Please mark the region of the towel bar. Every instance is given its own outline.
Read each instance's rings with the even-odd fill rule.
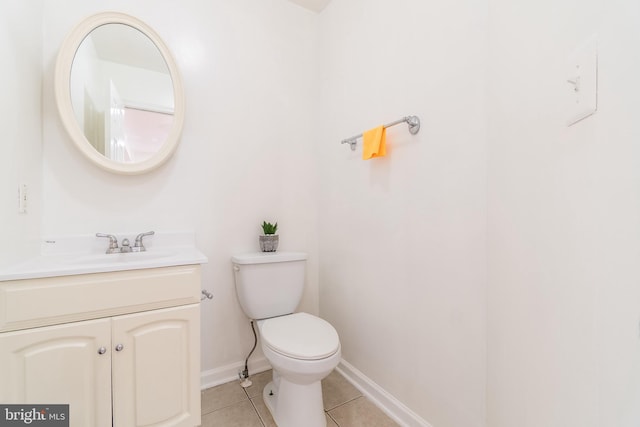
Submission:
[[[420,128],[420,120],[418,116],[406,116],[401,119],[395,121],[384,125],[383,127],[386,128],[400,124],[405,122],[408,124],[409,132],[413,135],[417,134]],[[357,141],[360,138],[364,135],[362,133],[343,140],[342,139],[341,144],[345,144],[346,143],[350,144],[351,150],[355,152]]]

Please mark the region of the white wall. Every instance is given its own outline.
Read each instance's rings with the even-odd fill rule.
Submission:
[[[3,0],[0,4],[0,55],[3,59],[3,65],[0,69],[0,81],[5,82],[0,107],[0,128],[2,132],[0,147],[0,226],[2,241],[0,248],[0,267],[37,252],[39,240],[41,205],[41,153],[42,149],[41,132],[41,103],[42,35],[41,31],[42,11],[42,1]],[[18,214],[18,186],[22,184],[27,184],[28,205],[27,213]]]
[[[427,421],[437,427],[476,427],[485,425],[486,188],[485,87],[487,2],[479,0],[449,2],[413,0],[334,0],[321,15],[321,105],[316,152],[320,165],[320,201],[319,206],[321,315],[331,321],[340,335],[345,359]],[[414,113],[422,119],[422,130],[412,137],[404,124],[388,130],[388,157],[364,162],[360,157],[361,144],[355,153],[339,141],[364,130]]]
[[[633,427],[640,421],[640,342],[639,338],[640,264],[640,129],[637,104],[640,92],[640,3],[628,0],[544,0],[533,2],[505,0],[490,0],[489,108],[488,205],[489,209],[488,366],[488,425],[492,427]],[[565,126],[567,99],[573,88],[566,83],[565,62],[571,51],[595,33],[599,35],[598,113],[570,128]]]
[[[316,313],[320,283],[320,311],[340,332],[345,358],[435,427],[601,427],[636,427],[640,416],[639,266],[640,252],[640,147],[640,127],[636,118],[640,68],[640,6],[630,0],[551,1],[469,0],[442,2],[412,0],[336,0],[319,16],[281,0],[189,0],[184,2],[68,0],[63,11],[49,2],[8,0],[0,4],[0,55],[11,60],[0,71],[7,85],[1,113],[4,134],[0,152],[0,217],[5,244],[0,251],[0,264],[29,253],[40,234],[51,234],[192,229],[210,261],[204,268],[204,284],[216,298],[203,306],[203,371],[243,360],[252,343],[251,332],[236,302],[229,259],[232,253],[257,249],[258,224],[264,219],[280,222],[282,248],[309,251],[308,293],[301,308]],[[173,159],[159,170],[139,177],[119,177],[94,168],[74,150],[59,121],[51,88],[56,52],[64,36],[83,16],[107,9],[131,13],[154,27],[169,45],[182,71],[187,92],[187,120],[181,145]],[[564,126],[567,89],[564,61],[572,49],[594,33],[600,34],[598,114],[569,129]],[[389,130],[389,157],[364,163],[339,140],[406,114],[418,114],[424,123],[420,134],[411,137],[403,125]],[[16,186],[27,181],[31,195],[28,215],[17,215]],[[42,105],[40,100],[42,64],[45,68]],[[37,113],[42,109],[44,133]]]
[[[215,299],[202,305],[202,370],[206,371],[243,360],[253,343],[250,327],[236,300],[230,257],[234,253],[258,250],[259,226],[263,220],[278,221],[281,250],[306,250],[309,254],[307,293],[302,308],[317,313],[317,271],[316,202],[311,178],[315,163],[310,150],[313,93],[316,87],[316,15],[284,0],[185,0],[178,5],[171,1],[136,1],[68,0],[63,8],[45,1],[44,24],[44,198],[43,233],[47,235],[107,232],[128,232],[130,236],[142,231],[195,230],[198,246],[210,259],[203,269],[203,286],[213,292]],[[52,89],[53,73],[57,51],[67,33],[84,17],[103,10],[116,10],[136,16],[158,32],[173,53],[183,77],[186,93],[186,120],[181,143],[174,157],[156,172],[140,176],[118,176],[103,171],[92,165],[75,150],[59,120]]]

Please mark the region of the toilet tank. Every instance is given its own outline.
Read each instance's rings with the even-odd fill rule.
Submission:
[[[300,302],[303,293],[305,281],[305,262],[308,254],[299,252],[261,252],[233,256],[232,259],[235,276],[235,282],[238,299],[245,314],[251,319],[264,319],[293,313]]]

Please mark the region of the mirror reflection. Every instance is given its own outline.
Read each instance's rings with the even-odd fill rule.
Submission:
[[[75,54],[71,70],[70,85],[71,101],[75,117],[84,134],[94,149],[107,158],[121,163],[137,163],[147,160],[160,150],[170,134],[174,120],[174,93],[170,71],[161,53],[151,39],[137,29],[125,24],[109,23],[95,28],[83,40]]]

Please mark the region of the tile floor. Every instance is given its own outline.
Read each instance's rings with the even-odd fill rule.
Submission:
[[[253,386],[243,389],[240,385],[238,380],[205,390],[201,392],[202,406],[202,427],[277,427],[262,399],[262,391],[264,387],[271,379],[271,370],[250,376]],[[338,372],[334,371],[326,378],[322,382],[324,406],[327,422],[327,427],[397,427],[396,423],[368,400]]]

